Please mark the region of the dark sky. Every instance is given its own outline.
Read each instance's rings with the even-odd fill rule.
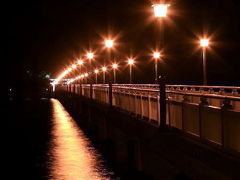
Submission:
[[[102,36],[106,36],[110,34],[117,37],[117,44],[114,56],[117,59],[123,59],[132,54],[137,57],[138,62],[134,72],[134,82],[152,82],[154,75],[153,63],[149,54],[155,45],[158,39],[159,29],[152,15],[150,0],[50,0],[43,0],[27,1],[23,0],[18,2],[8,1],[2,7],[4,28],[3,38],[4,50],[2,56],[7,79],[9,84],[19,81],[26,71],[31,71],[34,73],[38,73],[42,71],[50,72],[54,78],[63,70],[64,66],[68,65],[81,55],[85,55],[85,50],[91,48],[98,54],[96,61],[100,64],[106,54],[102,46]],[[198,48],[198,36],[204,33],[211,36],[212,46],[208,53],[208,75],[209,83],[213,85],[240,85],[239,79],[240,75],[240,19],[240,4],[238,0],[171,0],[171,11],[168,18],[165,23],[164,46],[164,61],[160,65],[161,72],[166,75],[169,83],[180,84],[201,84],[202,76],[201,51]],[[126,67],[119,76],[123,82],[126,77]]]

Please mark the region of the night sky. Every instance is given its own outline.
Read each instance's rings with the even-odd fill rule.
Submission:
[[[17,2],[9,1],[2,5],[4,18],[3,22],[4,26],[0,27],[4,30],[2,44],[4,45],[2,59],[4,71],[8,86],[14,86],[14,84],[21,82],[27,71],[36,74],[43,72],[51,73],[51,77],[55,78],[60,74],[64,67],[70,64],[79,57],[85,55],[85,51],[90,48],[96,52],[97,56],[96,61],[101,64],[106,53],[102,46],[103,37],[110,35],[117,37],[116,42],[117,42],[116,49],[113,55],[116,59],[125,60],[131,53],[136,59],[137,63],[134,69],[134,82],[151,83],[154,79],[154,70],[153,61],[151,61],[151,49],[155,47],[158,39],[159,31],[156,21],[153,17],[151,5],[151,1],[147,0],[50,0],[43,0],[27,1],[23,0]],[[165,22],[164,49],[164,59],[160,66],[161,72],[167,76],[168,83],[173,84],[202,84],[202,70],[201,51],[198,47],[198,39],[203,33],[211,37],[211,50],[208,51],[208,79],[210,85],[235,85],[240,86],[239,78],[240,74],[240,2],[237,0],[172,0],[169,15]],[[124,82],[128,79],[127,72],[127,67],[118,76],[120,82]]]

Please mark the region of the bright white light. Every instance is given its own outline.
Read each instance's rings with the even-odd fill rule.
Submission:
[[[133,59],[129,59],[128,62],[129,65],[133,65],[134,64],[134,60]]]
[[[87,53],[87,58],[89,59],[93,59],[94,55],[93,53]]]
[[[168,8],[169,4],[156,4],[152,6],[154,10],[155,17],[166,17],[167,16]]]
[[[112,40],[107,40],[105,41],[105,45],[108,49],[109,48],[113,47],[114,41]]]
[[[67,83],[68,85],[72,83],[73,81],[74,83],[74,79],[70,79]]]
[[[72,68],[68,68],[68,72],[71,72],[72,70]]]
[[[201,39],[200,42],[201,47],[207,47],[209,44],[209,40],[207,39]]]
[[[102,71],[104,72],[108,70],[107,69],[106,67],[102,67]]]
[[[97,69],[93,72],[96,74],[100,73],[99,72],[99,70]]]
[[[78,64],[81,65],[83,64],[83,60],[78,60]]]
[[[117,69],[118,68],[118,64],[114,63],[115,64],[112,64],[113,69]]]
[[[73,70],[74,69],[77,67],[74,63],[72,66]]]
[[[87,77],[90,75],[87,73],[85,73],[84,76]]]
[[[160,53],[158,52],[154,52],[153,55],[154,58],[156,59],[160,58]]]

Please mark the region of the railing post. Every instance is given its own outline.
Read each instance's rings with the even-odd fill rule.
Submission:
[[[203,118],[202,112],[203,114],[204,107],[209,105],[208,100],[206,97],[202,96],[200,99],[199,110],[199,137],[202,141],[203,137],[203,126],[202,128],[203,124],[203,120],[202,116]]]
[[[80,83],[80,96],[82,96],[82,83]]]
[[[112,107],[112,102],[113,101],[112,94],[112,83],[109,83],[109,106]]]
[[[230,102],[230,100],[226,99],[225,98],[222,106],[221,109],[221,141],[222,147],[224,147],[225,149],[226,145],[226,121],[224,115],[225,117],[225,112],[231,109],[233,109],[233,107]]]
[[[90,87],[90,98],[92,101],[93,97],[93,87],[91,82]]]
[[[160,106],[160,129],[166,129],[167,124],[166,123],[166,78],[162,76],[159,79],[159,90],[160,104],[159,108]]]

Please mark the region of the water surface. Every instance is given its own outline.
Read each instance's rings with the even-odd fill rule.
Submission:
[[[1,162],[3,166],[1,170],[2,174],[0,174],[1,179],[14,180],[18,179],[31,180],[98,180],[113,179],[113,173],[107,168],[102,157],[93,146],[90,141],[58,100],[54,99],[27,99],[19,101],[7,101],[3,107],[3,113],[1,117],[1,148],[3,151],[1,158]]]

